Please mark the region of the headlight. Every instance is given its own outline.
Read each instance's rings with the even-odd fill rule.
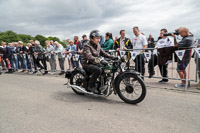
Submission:
[[[125,71],[126,63],[122,62],[124,63],[121,63],[120,67],[121,67],[123,73]]]

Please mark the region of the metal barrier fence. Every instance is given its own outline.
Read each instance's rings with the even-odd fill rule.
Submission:
[[[164,78],[162,74],[165,73],[164,67],[161,67],[160,73],[158,65],[156,67],[155,65],[156,70],[154,76],[150,77],[152,78],[155,78],[167,80],[181,80],[186,81],[185,88],[186,91],[188,87],[191,80],[192,81],[197,82],[198,78],[199,68],[199,59],[197,58],[200,58],[199,53],[200,55],[200,48],[179,48],[175,49],[174,47],[174,52],[172,52],[171,58],[172,59],[167,61],[167,74]],[[118,56],[123,56],[126,58],[128,66],[127,65],[127,69],[131,69],[138,70],[141,74],[141,76],[146,78],[149,77],[149,67],[150,61],[154,62],[150,64],[154,67],[155,59],[155,56],[152,51],[156,49],[153,48],[148,48],[144,49],[130,49],[122,51],[109,50],[108,52],[115,53],[116,55],[116,52]],[[187,74],[187,75],[182,78],[179,77],[176,68],[177,70],[177,62],[178,60],[182,60],[183,64],[187,63],[187,61],[189,62],[185,70]],[[182,57],[187,53],[189,61]],[[166,50],[164,51],[172,50],[170,47],[169,48],[165,48]],[[142,55],[140,52],[141,50],[145,50],[145,51]],[[156,64],[160,64],[157,62],[160,60],[156,59]],[[184,66],[180,66],[179,64],[179,67],[186,67]],[[145,70],[145,72],[143,72],[141,71]],[[161,61],[163,60],[161,59],[160,59]],[[144,65],[144,69],[143,67]]]
[[[158,58],[155,62],[155,57],[153,53],[154,48],[147,48],[145,49],[131,49],[118,51],[114,50],[110,50],[106,51],[115,56],[117,56],[124,57],[126,61],[126,69],[132,70],[136,70],[140,72],[142,77],[147,78],[149,77],[149,73],[150,61],[154,62],[151,65],[154,67],[155,65],[155,73],[151,78],[155,78],[167,80],[182,80],[186,81],[185,90],[187,90],[190,81],[192,81],[197,82],[198,78],[199,68],[198,69],[199,60],[196,58],[199,58],[200,50],[197,48],[185,48],[181,50],[179,49],[172,53],[172,57],[170,61],[166,62],[168,63],[167,68],[167,75],[163,77],[163,72],[164,72],[166,68],[161,67],[160,73],[158,65],[156,67],[155,63],[158,64]],[[177,71],[176,72],[177,66],[177,62],[176,62],[178,58],[182,58],[185,52],[185,51],[189,51],[189,61],[188,65],[186,69],[187,76],[183,79],[179,77]],[[62,57],[65,58],[64,66],[65,70],[68,69],[72,68],[72,65],[70,68],[71,62],[70,64],[71,60],[78,62],[79,62],[79,66],[81,66],[79,57],[81,56],[77,54],[66,54]],[[32,64],[31,69],[35,68],[34,67],[34,63],[33,58],[32,56],[28,56]],[[55,54],[55,56],[57,64],[57,70],[59,66],[58,58],[59,53]],[[146,51],[142,54],[141,54],[140,50],[144,50]],[[17,54],[23,57],[25,57],[24,54]],[[48,71],[50,70],[50,66],[48,64]],[[194,52],[195,54],[196,52],[195,57],[194,56]],[[3,59],[0,56],[1,60]]]

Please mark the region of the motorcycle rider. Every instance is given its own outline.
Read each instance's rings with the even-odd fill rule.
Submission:
[[[88,73],[91,74],[91,78],[90,78],[88,86],[88,90],[93,92],[94,93],[98,94],[99,92],[96,87],[95,84],[97,79],[101,73],[100,64],[106,64],[106,61],[100,58],[101,56],[113,59],[118,59],[118,58],[108,54],[104,52],[99,44],[100,40],[100,36],[101,36],[99,31],[97,30],[93,30],[92,32],[91,30],[89,37],[90,37],[90,41],[86,44],[85,44],[83,48],[82,63],[81,61],[84,70]]]

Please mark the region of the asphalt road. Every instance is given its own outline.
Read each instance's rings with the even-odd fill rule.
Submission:
[[[133,133],[200,133],[200,94],[196,93],[180,92],[172,90],[167,90],[155,88],[148,88],[147,96],[143,102],[137,105],[129,105],[120,100],[118,96],[112,95],[108,98],[104,98],[89,96],[81,96],[74,94],[72,90],[63,85],[67,81],[63,77],[45,76],[33,76],[14,74],[10,75],[8,74],[0,75],[0,133],[71,133],[75,132],[85,133],[83,132],[92,133],[96,132],[117,133],[124,133],[128,132]]]

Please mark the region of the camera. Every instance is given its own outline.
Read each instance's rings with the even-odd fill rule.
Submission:
[[[177,30],[174,31],[176,32],[169,33],[165,33],[164,36],[171,36],[173,34],[175,35],[179,35],[179,29]]]

